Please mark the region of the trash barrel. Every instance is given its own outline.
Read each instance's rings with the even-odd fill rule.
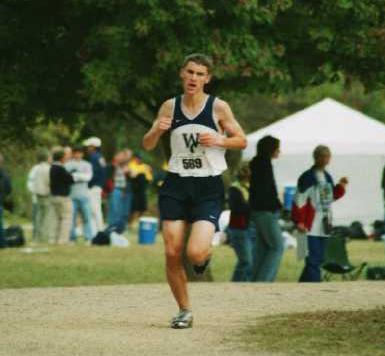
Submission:
[[[154,244],[155,242],[158,229],[158,219],[154,217],[142,217],[139,221],[139,230],[138,243],[141,244]]]
[[[296,192],[296,187],[294,186],[285,186],[284,191],[284,209],[287,211],[291,211],[294,200],[294,199]]]

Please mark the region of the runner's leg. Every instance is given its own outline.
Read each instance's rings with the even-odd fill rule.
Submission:
[[[169,220],[164,220],[162,224],[162,231],[165,245],[166,263],[166,272],[169,285],[180,309],[190,309],[190,307],[187,289],[187,276],[182,261],[182,257],[184,245],[184,239],[187,228],[187,223],[182,220],[177,220],[173,221]]]
[[[200,220],[193,223],[192,226],[187,248],[187,255],[191,263],[195,265],[202,265],[210,258],[212,247],[212,241],[215,231],[215,226],[212,222],[204,220]]]

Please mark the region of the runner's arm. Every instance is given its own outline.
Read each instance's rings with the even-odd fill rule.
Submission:
[[[230,149],[243,149],[246,147],[247,143],[246,137],[241,127],[235,118],[229,105],[225,101],[217,99],[215,103],[214,110],[216,116],[217,116],[219,124],[225,133],[226,135],[208,133],[204,133],[200,135],[200,143],[205,146],[215,146]]]
[[[144,135],[142,143],[144,149],[149,150],[154,149],[157,145],[162,135],[171,127],[172,119],[172,111],[173,103],[171,99],[163,103],[159,110],[157,117],[154,122],[150,130]]]

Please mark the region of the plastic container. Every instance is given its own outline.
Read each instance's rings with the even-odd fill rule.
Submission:
[[[287,211],[291,211],[295,196],[296,192],[296,187],[294,186],[285,186],[284,191],[284,209]]]
[[[158,229],[158,219],[154,217],[142,217],[139,221],[138,242],[140,244],[154,244],[156,240],[156,237]]]

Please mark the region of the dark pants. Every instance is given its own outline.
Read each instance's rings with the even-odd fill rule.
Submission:
[[[6,246],[6,244],[4,236],[3,219],[3,208],[4,207],[0,206],[0,248],[5,248]]]
[[[326,237],[314,236],[308,235],[308,255],[305,260],[305,265],[299,280],[299,282],[321,282],[321,266],[323,262],[324,258],[325,243]]]
[[[232,279],[233,282],[246,282],[251,280],[252,264],[252,243],[247,229],[233,229],[229,228],[227,231],[229,237],[230,243],[236,254],[237,260],[233,274]]]

